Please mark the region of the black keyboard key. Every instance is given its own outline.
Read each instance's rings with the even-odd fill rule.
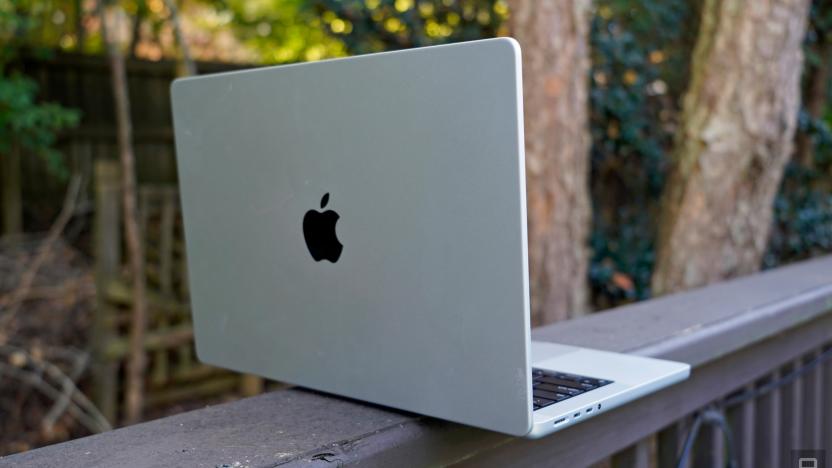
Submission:
[[[573,388],[579,390],[583,390],[580,383],[575,381],[565,380],[557,378],[551,377],[542,377],[541,381],[547,384],[564,386]]]
[[[555,403],[555,401],[550,399],[534,397],[536,398],[533,399],[533,403],[536,407],[540,408],[548,406]]]
[[[535,392],[537,390],[543,390],[552,392],[556,392],[558,391],[557,386],[552,385],[544,383],[538,383],[534,388]]]
[[[561,395],[555,392],[552,392],[540,390],[535,390],[532,395],[536,398],[543,398],[555,401],[559,401],[565,399]]]
[[[556,392],[566,394],[573,396],[584,392],[582,389],[575,389],[575,388],[558,385],[553,385],[544,383],[535,387],[535,389],[538,389],[552,392]]]
[[[571,397],[571,395],[554,392],[542,391],[544,392],[537,392],[532,396],[535,398],[539,398],[554,399],[554,401],[561,401],[567,399]]]
[[[591,390],[613,383],[612,381],[590,377],[582,376],[560,372],[545,371],[540,369],[533,369],[532,373],[533,383],[533,408],[536,410],[564,400]]]

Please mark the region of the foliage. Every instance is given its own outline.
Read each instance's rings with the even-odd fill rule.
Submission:
[[[829,57],[823,57],[817,53],[817,49],[824,44],[832,43],[832,6],[827,2],[816,0],[811,4],[804,51],[807,64],[811,66],[820,66],[825,60],[829,60]]]
[[[231,27],[235,31],[235,36],[254,51],[263,63],[285,63],[301,61],[310,61],[346,55],[346,48],[340,39],[329,34],[324,24],[325,20],[317,15],[307,7],[309,2],[305,0],[211,0],[206,2],[217,12],[220,27]]]
[[[591,77],[592,191],[594,208],[593,231],[590,240],[593,252],[590,274],[594,302],[597,307],[648,297],[653,260],[654,219],[667,167],[667,153],[671,147],[678,99],[686,83],[686,69],[697,26],[690,18],[697,13],[687,0],[598,0],[590,37],[593,52]],[[456,1],[366,0],[362,1],[314,0],[312,6],[334,37],[342,38],[350,53],[363,53],[487,37],[506,33],[507,6],[503,1],[468,0]]]
[[[763,266],[769,268],[792,261],[804,259],[832,251],[832,109],[829,105],[830,99],[829,84],[827,84],[823,99],[824,112],[815,118],[805,108],[801,110],[798,120],[798,132],[808,136],[812,146],[812,158],[806,165],[796,160],[790,162],[786,168],[779,192],[775,200],[772,232]],[[812,4],[804,49],[806,60],[804,78],[825,68],[827,72],[832,65],[829,53],[832,48],[832,7],[829,3],[815,0]],[[812,96],[805,96],[802,104],[807,105]]]
[[[352,0],[348,1],[332,0],[312,0],[309,7],[320,17],[330,33],[344,41],[349,52],[357,54],[493,37],[507,33],[503,25],[508,13],[508,7],[504,0]]]
[[[19,74],[0,77],[0,154],[9,153],[13,144],[18,144],[22,148],[44,157],[53,173],[64,178],[67,174],[66,167],[60,154],[53,147],[56,132],[64,128],[78,124],[78,111],[68,110],[54,103],[37,104],[35,100],[37,87],[34,81]]]
[[[694,13],[686,0],[599,0],[591,28],[592,61],[590,98],[592,147],[591,158],[591,188],[593,204],[593,226],[590,242],[592,250],[590,277],[594,305],[599,308],[648,297],[654,259],[654,242],[659,203],[667,170],[679,99],[684,89],[687,65],[695,35],[695,22],[689,21]]]
[[[681,96],[687,85],[689,63],[698,28],[699,0],[595,0],[591,29],[590,117],[592,144],[590,180],[593,204],[590,280],[596,309],[649,297],[659,205],[670,161]],[[285,63],[482,38],[507,34],[508,3],[504,0],[180,0],[182,15],[192,28],[195,56],[216,46],[209,41],[199,48],[200,37],[233,31],[234,47],[246,46],[261,63]],[[775,224],[765,266],[773,266],[829,249],[832,237],[829,232],[832,144],[828,144],[831,118],[827,115],[815,119],[802,111],[799,130],[811,136],[815,148],[812,168],[790,163],[775,205]],[[41,26],[37,36],[44,43],[70,45],[67,32],[79,15],[72,0],[17,0],[15,11],[28,10]],[[830,62],[820,46],[832,42],[832,3],[814,0],[805,47],[807,66],[816,67]],[[162,0],[116,0],[130,17],[142,11],[143,21],[151,28],[150,40],[162,43],[167,16]],[[10,0],[0,0],[0,14],[8,14]],[[95,50],[95,33],[87,37],[87,51]],[[0,20],[0,34],[8,36],[9,22]],[[31,24],[10,29],[31,30]]]
[[[764,261],[764,268],[772,268],[782,264],[832,252],[832,131],[829,126],[832,121],[832,112],[820,118],[813,118],[804,111],[799,115],[799,131],[808,134],[813,146],[813,162],[808,168],[795,159],[787,165],[780,188],[775,200],[772,231]]]
[[[13,145],[18,145],[22,148],[45,158],[49,167],[56,175],[66,176],[67,172],[61,156],[53,147],[56,134],[61,129],[76,125],[79,119],[79,113],[52,103],[36,103],[37,85],[33,80],[9,69],[8,63],[16,57],[18,45],[16,39],[34,23],[30,18],[22,16],[15,5],[0,1],[0,39],[3,43],[0,54],[0,154],[8,153]]]
[[[828,187],[831,166],[827,163],[825,172],[806,168],[795,162],[791,162],[787,167],[780,193],[775,200],[772,232],[767,252],[764,259],[764,267],[772,268],[789,261],[800,260],[832,252],[832,194]]]

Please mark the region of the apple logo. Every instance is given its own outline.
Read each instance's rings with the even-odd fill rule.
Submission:
[[[325,259],[333,263],[337,262],[342,252],[343,246],[337,238],[335,227],[340,216],[334,210],[328,210],[324,212],[320,212],[315,210],[309,210],[305,215],[303,221],[303,232],[306,244],[311,255],[316,262]],[[322,197],[319,208],[323,209],[327,204],[329,200],[329,192]]]

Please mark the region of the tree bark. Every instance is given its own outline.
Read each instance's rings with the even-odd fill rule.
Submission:
[[[588,38],[592,0],[515,0],[510,2],[510,29],[522,48],[523,59],[529,253],[532,322],[536,325],[562,320],[582,314],[587,310],[588,292],[588,235],[590,226],[589,167],[588,93],[589,53]]]
[[[128,48],[128,53],[129,57],[134,58],[136,57],[136,50],[141,38],[141,27],[147,13],[147,6],[145,0],[136,0],[136,15],[132,24],[131,37]]]
[[[175,0],[165,0],[165,4],[170,14],[170,18],[180,50],[182,70],[180,75],[185,76],[193,76],[197,74],[196,66],[191,56],[188,44],[181,26],[181,21],[178,13],[178,9]]]
[[[76,37],[75,52],[83,53],[83,48],[86,38],[86,31],[84,25],[84,6],[82,0],[73,0],[73,9],[75,14],[74,19],[74,28]]]
[[[146,304],[144,262],[144,255],[139,227],[136,197],[135,162],[132,144],[132,125],[125,63],[123,54],[115,40],[109,36],[107,27],[104,0],[98,0],[98,10],[102,28],[102,35],[108,51],[115,104],[117,135],[122,176],[122,198],[124,217],[124,227],[132,281],[132,310],[130,330],[130,349],[127,367],[125,422],[131,424],[140,421],[142,416],[144,395],[144,370],[146,366],[146,358],[144,346],[144,338],[146,330]]]
[[[698,286],[759,270],[770,229],[773,202],[785,165],[792,153],[800,95],[800,77],[803,59],[801,46],[807,24],[808,0],[706,0],[702,10],[701,24],[691,68],[691,81],[684,97],[681,125],[676,136],[674,163],[663,198],[657,249],[657,262],[652,281],[653,294],[661,294]]]

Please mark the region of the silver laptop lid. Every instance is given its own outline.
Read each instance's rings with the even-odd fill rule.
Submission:
[[[172,87],[176,143],[185,225],[197,351],[204,362],[367,401],[521,436],[531,428],[531,390],[520,52],[516,41],[503,38],[177,80]]]

